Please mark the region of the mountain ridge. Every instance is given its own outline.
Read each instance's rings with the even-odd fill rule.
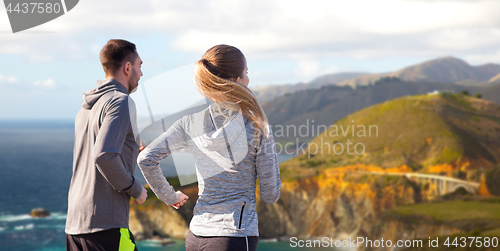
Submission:
[[[329,85],[350,86],[354,88],[358,86],[367,86],[373,84],[381,79],[388,77],[396,77],[402,80],[418,82],[428,82],[451,83],[468,86],[490,86],[494,84],[500,83],[500,64],[489,63],[473,66],[459,58],[451,56],[447,56],[429,60],[416,64],[408,66],[394,72],[380,73],[350,72],[345,72],[322,75],[309,82],[305,83],[274,85],[264,85],[251,88],[259,101],[262,102],[268,101],[281,96],[309,89],[315,89]]]
[[[312,81],[305,83],[288,84],[274,85],[266,85],[253,87],[251,88],[257,98],[261,102],[268,101],[280,96],[304,90],[309,89],[319,88],[326,85],[333,85],[344,80],[353,78],[368,74],[369,73],[355,72],[344,72],[342,73],[336,73],[323,75],[312,80]]]
[[[339,85],[348,85],[353,86],[368,85],[378,80],[383,77],[397,77],[403,80],[410,81],[422,81],[446,83],[453,83],[466,85],[475,84],[487,84],[490,79],[500,73],[500,65],[491,63],[475,66],[470,65],[465,60],[450,56],[425,61],[421,63],[405,67],[401,69],[391,73],[373,74],[340,82]]]

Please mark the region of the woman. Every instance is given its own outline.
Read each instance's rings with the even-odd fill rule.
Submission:
[[[186,251],[199,250],[256,250],[259,236],[255,194],[256,188],[256,178],[259,177],[262,200],[267,203],[274,203],[279,199],[281,183],[275,145],[271,130],[262,108],[248,86],[249,82],[246,59],[239,49],[226,45],[218,45],[209,49],[196,64],[194,76],[195,83],[200,93],[212,101],[209,107],[197,113],[185,116],[176,122],[164,133],[140,153],[138,163],[148,183],[159,199],[169,205],[180,206],[185,202],[186,196],[180,192],[176,193],[163,176],[159,163],[174,151],[183,149],[191,152],[195,161],[199,188],[199,197],[195,206],[186,241]]]

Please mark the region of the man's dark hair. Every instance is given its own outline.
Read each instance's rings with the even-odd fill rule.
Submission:
[[[103,67],[106,74],[115,74],[125,62],[131,62],[133,65],[138,55],[135,44],[125,40],[117,39],[112,39],[102,48],[100,55],[100,59]]]

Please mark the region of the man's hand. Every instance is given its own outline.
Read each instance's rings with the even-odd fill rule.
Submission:
[[[136,205],[140,205],[144,203],[147,198],[148,194],[147,196],[147,191],[143,186],[142,192],[139,198],[135,199],[134,202]]]
[[[184,204],[187,200],[189,197],[180,191],[175,192],[177,193],[179,197],[178,201],[174,204],[171,206],[174,207],[175,209],[179,209],[180,206],[184,205]]]

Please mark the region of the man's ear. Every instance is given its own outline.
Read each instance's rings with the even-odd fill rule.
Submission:
[[[126,62],[124,65],[124,73],[127,77],[128,76],[131,74],[132,68],[132,64],[130,62]]]

